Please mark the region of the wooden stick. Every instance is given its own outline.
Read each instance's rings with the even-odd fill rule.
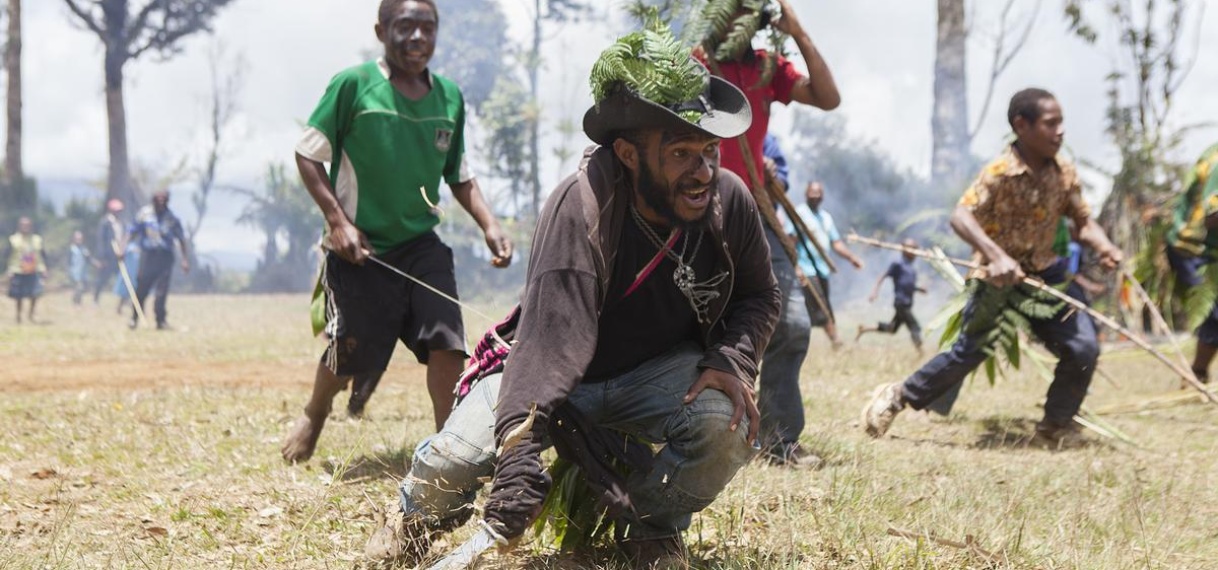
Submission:
[[[960,542],[935,536],[931,534],[910,532],[893,527],[888,527],[887,534],[891,536],[916,540],[922,540],[949,547],[969,551],[991,563],[1006,564],[1006,560],[1003,555],[990,552],[980,547],[972,535],[966,536],[965,542]]]
[[[1140,412],[1173,407],[1203,400],[1193,390],[1183,390],[1179,392],[1150,399],[1141,399],[1135,402],[1129,402],[1110,405],[1093,411],[1094,415],[1114,415]]]
[[[1151,314],[1156,326],[1168,336],[1170,343],[1179,356],[1182,366],[1192,372],[1190,364],[1183,350],[1177,341],[1161,312],[1137,279],[1127,270],[1122,270],[1122,278],[1130,282],[1134,290],[1145,306],[1149,307]]]
[[[1138,335],[1107,316],[1066,294],[1037,280],[1025,277],[1022,283],[1048,294],[1077,310],[1086,313],[1102,324],[1115,331],[1155,357],[1202,394],[1213,404],[1218,405],[1218,396],[1208,390],[1187,367],[1182,367],[1171,360]],[[862,244],[880,248],[906,252],[919,257],[930,258],[935,257],[931,252],[918,248],[912,248],[859,236],[853,232],[846,238],[849,242]],[[980,265],[970,261],[948,258],[952,263],[975,270],[983,270]]]

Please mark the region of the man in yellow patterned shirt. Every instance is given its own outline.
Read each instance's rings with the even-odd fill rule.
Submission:
[[[7,249],[3,259],[7,260],[7,272],[10,276],[8,296],[16,301],[16,321],[19,325],[22,321],[22,304],[24,299],[29,299],[28,321],[33,323],[36,304],[43,291],[42,280],[46,277],[47,267],[42,237],[33,233],[33,222],[29,217],[23,216],[18,219],[18,231],[9,237]]]
[[[983,267],[984,287],[1012,287],[1029,275],[1053,286],[1069,282],[1066,292],[1085,303],[1084,291],[1072,280],[1067,268],[1068,260],[1055,254],[1054,243],[1061,217],[1068,217],[1080,228],[1078,240],[1097,254],[1102,265],[1113,270],[1124,258],[1093,219],[1081,193],[1081,186],[1074,166],[1058,155],[1064,136],[1062,109],[1053,95],[1041,89],[1026,89],[1013,96],[1007,117],[1018,139],[984,169],[959,202],[951,218],[952,229],[974,249]],[[1032,331],[1059,360],[1044,408],[1044,417],[1037,427],[1037,437],[1050,444],[1062,445],[1078,433],[1073,418],[1080,408],[1093,375],[1099,351],[1093,320],[1063,307],[1049,319],[1030,319]],[[966,334],[975,308],[975,296],[965,309],[961,335],[949,350],[938,355],[903,382],[880,385],[862,414],[865,431],[874,437],[884,436],[896,415],[907,406],[921,410],[967,377],[987,358],[987,344],[982,334]]]
[[[1183,298],[1189,289],[1201,286],[1205,283],[1206,265],[1218,258],[1218,224],[1218,144],[1214,144],[1204,151],[1184,180],[1184,193],[1179,197],[1173,216],[1173,224],[1167,235],[1166,254],[1170,266],[1176,277],[1177,295]],[[1196,330],[1197,342],[1192,368],[1199,380],[1208,384],[1208,368],[1218,351],[1218,301],[1216,301],[1205,319]]]

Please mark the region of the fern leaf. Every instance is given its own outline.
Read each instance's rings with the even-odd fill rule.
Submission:
[[[985,372],[988,380],[991,385],[995,384],[997,373],[997,359],[991,355],[985,362],[984,365]]]
[[[589,79],[594,100],[601,101],[616,90],[625,87],[641,97],[660,104],[672,105],[696,98],[710,81],[706,70],[691,57],[689,49],[676,40],[669,29],[658,17],[652,14],[652,18],[644,30],[626,35],[605,50],[594,64]],[[701,118],[701,113],[683,113],[684,118],[692,122]]]
[[[716,49],[715,56],[718,61],[729,61],[737,59],[747,50],[751,48],[752,39],[759,30],[761,17],[760,12],[742,15],[733,22],[730,30],[722,42]]]
[[[1019,331],[1018,327],[1009,321],[1004,321],[1001,325],[1002,337],[999,342],[1002,346],[1005,357],[1012,367],[1018,370],[1020,366],[1020,348]]]

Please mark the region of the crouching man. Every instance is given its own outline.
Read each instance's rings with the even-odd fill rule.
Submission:
[[[780,300],[756,206],[740,178],[719,168],[719,140],[741,135],[751,122],[751,111],[741,91],[713,77],[662,29],[663,48],[634,34],[618,40],[592,69],[595,104],[584,116],[583,130],[598,145],[586,150],[580,168],[551,193],[536,229],[514,348],[503,371],[476,384],[451,415],[441,432],[420,443],[401,491],[401,507],[368,542],[369,559],[415,562],[426,553],[434,536],[465,521],[480,479],[494,473],[493,487],[485,509],[485,523],[504,539],[519,537],[536,516],[550,484],[540,452],[553,440],[562,454],[563,442],[553,433],[582,425],[589,440],[597,430],[664,446],[654,457],[648,450],[615,489],[630,507],[615,522],[617,544],[638,568],[684,568],[688,564],[681,536],[694,514],[708,506],[754,453],[758,416],[754,392],[757,363],[778,318]],[[655,93],[680,94],[669,101],[615,73],[614,60],[656,67],[650,78],[663,84]]]

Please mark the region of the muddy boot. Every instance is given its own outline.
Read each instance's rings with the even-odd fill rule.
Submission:
[[[353,418],[359,418],[363,416],[364,411],[366,404],[378,385],[384,371],[379,371],[370,373],[358,374],[353,377],[350,397],[347,406],[348,415]]]
[[[365,561],[370,568],[412,567],[418,565],[427,555],[434,540],[441,532],[436,526],[427,524],[419,514],[405,515],[396,502],[387,507],[383,513],[378,514],[378,527],[365,545]]]
[[[1064,424],[1045,419],[1037,424],[1034,435],[1030,442],[1034,446],[1056,451],[1081,448],[1092,442],[1083,434],[1080,426],[1072,421]]]
[[[681,536],[677,534],[669,537],[642,539],[616,539],[617,546],[632,568],[636,570],[686,570],[690,568],[689,558]]]

